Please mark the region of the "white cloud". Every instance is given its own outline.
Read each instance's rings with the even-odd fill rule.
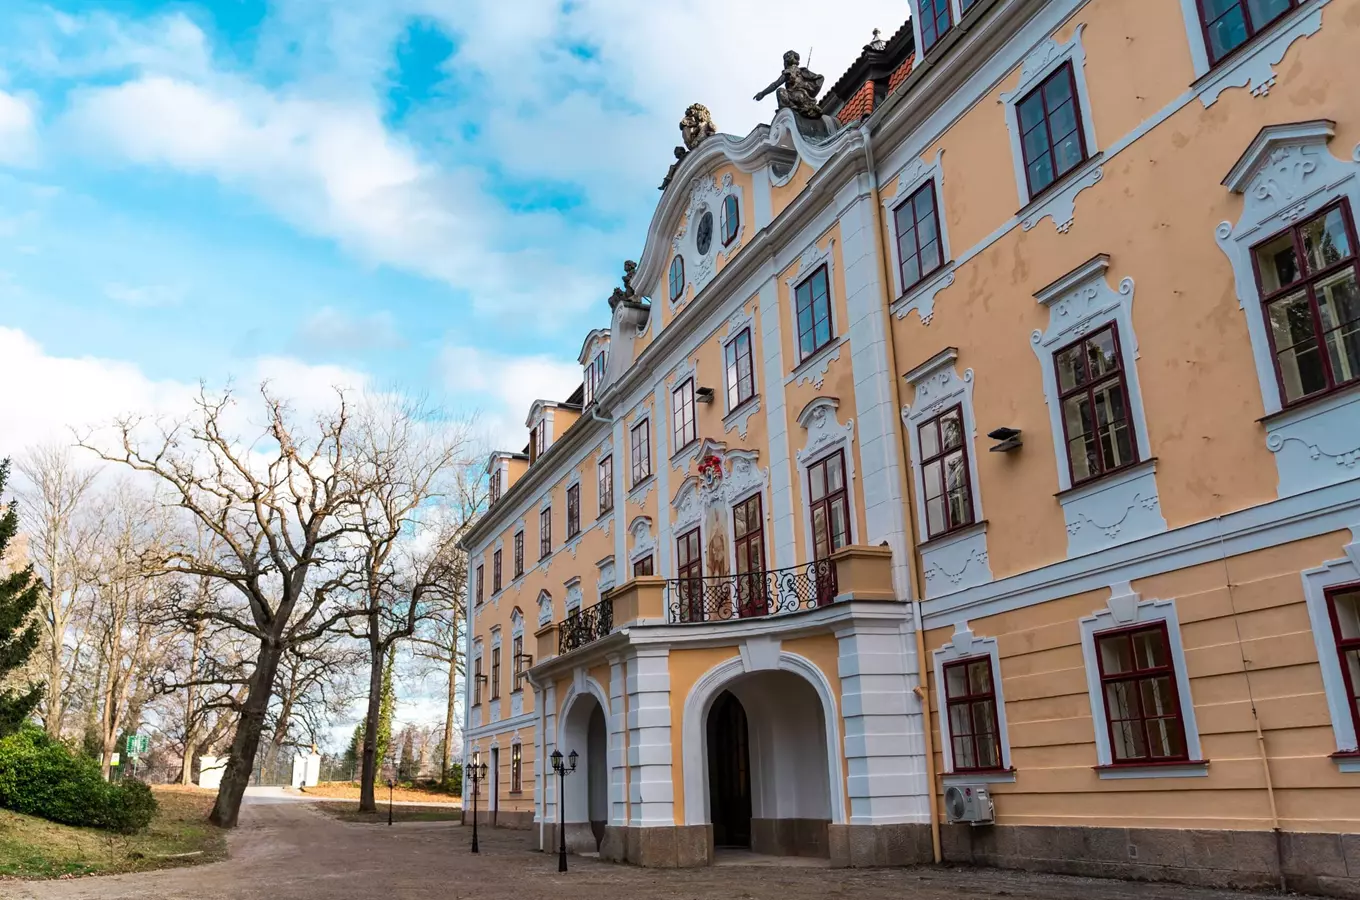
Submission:
[[[35,106],[36,102],[17,95],[0,90],[0,165],[28,165],[35,161],[38,150],[38,141]]]
[[[369,315],[355,316],[332,307],[323,307],[312,314],[300,325],[293,343],[300,353],[321,355],[334,352],[347,352],[396,349],[405,345],[391,312],[381,311]]]
[[[446,389],[454,395],[479,395],[489,401],[482,405],[481,425],[494,449],[518,450],[528,442],[524,421],[534,401],[540,399],[563,401],[581,384],[582,373],[579,364],[544,356],[515,357],[467,346],[449,346],[442,351],[440,369]]]
[[[118,303],[136,309],[150,309],[176,306],[183,301],[184,291],[165,285],[130,285],[119,283],[111,283],[104,286],[106,296]]]

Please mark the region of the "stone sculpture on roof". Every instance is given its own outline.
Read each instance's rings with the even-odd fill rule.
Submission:
[[[679,124],[684,145],[674,147],[675,162],[670,167],[659,188],[662,192],[668,187],[685,156],[692,150],[696,148],[707,138],[717,133],[711,114],[704,104],[694,103],[689,106]]]
[[[789,108],[806,119],[821,120],[823,112],[818,100],[825,78],[800,65],[800,55],[795,51],[790,50],[783,55],[784,68],[779,77],[766,88],[755,95],[755,100],[759,101],[772,92],[776,92],[779,109]]]
[[[637,302],[636,291],[632,283],[637,267],[637,262],[628,259],[624,264],[624,274],[622,278],[623,287],[614,289],[609,300],[611,310],[621,303]]]

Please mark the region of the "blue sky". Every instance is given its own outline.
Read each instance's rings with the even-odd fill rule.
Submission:
[[[564,398],[580,380],[574,357],[587,330],[607,323],[606,298],[625,258],[639,255],[685,105],[706,102],[722,131],[741,134],[774,115],[773,97],[758,105],[750,96],[774,77],[784,49],[814,46],[813,68],[835,80],[878,26],[891,34],[907,15],[902,0],[862,0],[829,10],[825,3],[703,0],[663,4],[625,0],[221,0],[181,4],[142,0],[9,1],[0,8],[0,386],[0,456],[127,411],[174,411],[198,381],[250,383],[268,377],[303,401],[337,384],[393,386],[424,393],[453,409],[479,409],[491,443],[520,445],[527,406],[535,397]]]

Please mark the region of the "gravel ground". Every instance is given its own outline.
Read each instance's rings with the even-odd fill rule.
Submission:
[[[527,832],[480,830],[480,855],[469,854],[471,829],[450,823],[411,823],[394,826],[345,823],[322,814],[304,803],[254,800],[243,810],[241,827],[230,837],[230,861],[191,868],[146,874],[36,883],[0,882],[0,896],[8,900],[266,900],[415,900],[473,898],[477,900],[654,900],[818,900],[841,897],[857,900],[960,900],[1001,897],[1040,900],[1236,900],[1261,895],[985,870],[920,869],[844,870],[783,864],[765,865],[726,864],[707,869],[671,871],[647,870],[572,857],[568,874],[557,874],[555,856],[533,852]]]

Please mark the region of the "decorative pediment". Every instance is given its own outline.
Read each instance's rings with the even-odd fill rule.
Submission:
[[[629,556],[630,561],[636,561],[654,552],[656,544],[654,538],[651,518],[647,516],[638,516],[633,520],[628,529],[632,544]]]
[[[568,580],[565,584],[566,591],[565,600],[565,605],[568,616],[575,610],[579,610],[583,602],[583,591],[581,585],[581,580],[578,576]]]
[[[537,602],[539,612],[538,623],[541,628],[551,623],[553,616],[553,601],[551,596],[545,589],[539,593]]]
[[[587,365],[592,361],[599,351],[608,347],[610,339],[610,333],[608,329],[594,329],[588,334],[583,343],[578,359],[581,366]]]
[[[533,428],[539,420],[543,418],[549,401],[543,400],[536,400],[531,406],[530,410],[525,422],[525,428]]]
[[[617,581],[615,560],[613,555],[600,560],[596,564],[598,572],[598,589],[601,596],[606,592],[616,586]]]
[[[512,627],[512,635],[519,636],[523,634],[524,628],[524,618],[522,610],[517,606],[510,612],[510,620]]]
[[[818,397],[810,401],[799,414],[797,421],[807,432],[808,438],[806,446],[795,454],[800,464],[806,465],[828,448],[852,441],[854,434],[854,422],[852,418],[842,425],[837,418],[839,399],[831,397]]]

